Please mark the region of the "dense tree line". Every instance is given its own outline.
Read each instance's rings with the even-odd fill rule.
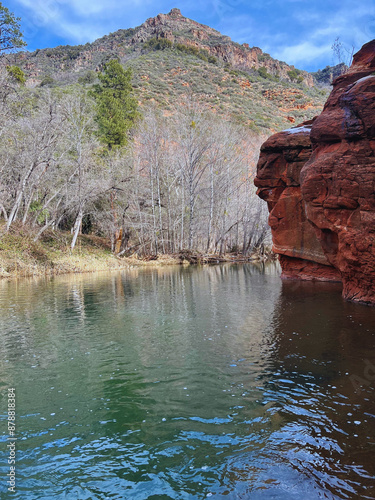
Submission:
[[[2,230],[23,227],[33,231],[37,240],[48,230],[70,230],[73,235],[71,249],[75,246],[80,231],[91,232],[111,238],[113,252],[119,254],[133,253],[150,254],[173,252],[185,249],[213,252],[239,251],[245,253],[262,246],[268,234],[264,205],[257,199],[252,183],[260,140],[254,133],[219,119],[189,98],[166,117],[158,107],[144,109],[142,118],[131,90],[131,73],[114,60],[104,67],[98,82],[89,89],[83,85],[52,89],[46,88],[26,89],[13,73],[2,67],[0,79],[0,221]]]

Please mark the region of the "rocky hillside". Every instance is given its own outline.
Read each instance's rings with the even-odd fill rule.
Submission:
[[[156,101],[167,111],[173,108],[182,96],[190,92],[203,101],[216,112],[231,117],[258,130],[279,130],[294,122],[311,118],[320,111],[328,91],[315,88],[312,75],[274,59],[259,48],[233,42],[230,38],[209,27],[184,17],[178,9],[172,9],[169,14],[160,14],[137,27],[115,32],[86,45],[72,46],[63,46],[15,54],[13,63],[21,67],[25,73],[28,87],[65,85],[77,82],[88,85],[92,84],[105,62],[113,58],[119,58],[124,65],[130,65],[134,72],[134,84],[141,105],[149,101]]]
[[[316,72],[311,73],[315,84],[323,86],[330,86],[335,79],[343,74],[348,70],[348,66],[344,63],[339,64],[334,66],[326,66],[323,70],[319,70]]]

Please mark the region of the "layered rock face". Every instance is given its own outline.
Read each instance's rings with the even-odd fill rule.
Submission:
[[[305,205],[301,195],[300,180],[300,172],[305,163],[309,160],[312,151],[310,137],[312,122],[305,122],[296,128],[290,129],[273,135],[262,145],[255,184],[258,188],[257,194],[267,202],[270,213],[269,222],[272,232],[274,252],[279,254],[283,278],[314,279],[324,281],[335,281],[340,280],[339,274],[335,268],[330,265],[326,258],[312,226],[308,221],[305,214]]]
[[[353,63],[348,72],[335,80],[332,92],[321,115],[312,122],[274,135],[262,146],[256,181],[259,196],[268,202],[275,252],[279,253],[284,277],[304,279],[343,279],[343,295],[346,299],[375,305],[375,74],[375,40],[367,44],[354,56]]]
[[[317,235],[328,261],[341,272],[343,284],[343,295],[346,299],[375,305],[375,112],[375,40],[367,44],[354,56],[353,63],[349,71],[334,81],[333,90],[321,114],[314,122],[311,132],[313,151],[311,158],[303,167],[300,178],[302,195],[306,205],[306,215],[314,227]]]

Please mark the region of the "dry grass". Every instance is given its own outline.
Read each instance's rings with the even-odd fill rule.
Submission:
[[[107,239],[95,236],[81,235],[74,251],[70,250],[71,237],[70,233],[49,231],[45,233],[40,241],[34,242],[35,233],[20,226],[15,225],[8,234],[4,230],[4,226],[0,227],[0,278],[13,278],[63,274],[72,273],[84,273],[100,271],[127,269],[133,269],[139,267],[158,267],[175,265],[208,264],[223,262],[237,262],[265,260],[256,254],[252,254],[249,258],[245,259],[238,255],[229,254],[224,256],[212,255],[205,255],[194,252],[182,252],[171,255],[157,255],[146,258],[140,258],[136,255],[119,258],[112,255]]]
[[[0,277],[6,278],[89,272],[128,268],[129,266],[125,259],[117,259],[111,253],[107,242],[104,238],[82,235],[73,253],[70,249],[71,234],[52,231],[46,233],[40,241],[35,242],[33,232],[15,225],[8,234],[4,232],[4,228],[0,228]]]

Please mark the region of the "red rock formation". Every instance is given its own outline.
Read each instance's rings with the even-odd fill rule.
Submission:
[[[318,281],[337,282],[341,282],[340,273],[333,266],[322,264],[305,259],[294,258],[281,254],[280,253],[279,259],[282,269],[282,278],[287,279],[307,281]]]
[[[343,297],[349,300],[375,305],[375,40],[365,45],[354,57],[352,66],[347,73],[337,78],[333,84],[333,90],[320,116],[309,123],[274,135],[265,142],[261,149],[256,184],[259,196],[268,202],[270,213],[269,220],[273,235],[274,251],[280,254],[283,277],[299,279],[320,279],[333,280],[341,277],[343,284]]]
[[[267,201],[270,213],[269,222],[272,231],[273,243],[273,250],[280,255],[280,261],[282,268],[282,277],[293,279],[313,279],[323,281],[335,281],[340,280],[338,273],[327,261],[312,226],[306,219],[304,203],[302,199],[299,179],[301,169],[311,155],[310,131],[312,122],[305,122],[299,126],[273,135],[262,145],[255,184],[259,188],[257,194],[263,199]]]
[[[306,204],[307,217],[314,227],[328,261],[340,271],[343,282],[343,296],[347,299],[375,305],[375,112],[375,39],[364,46],[354,57],[352,66],[347,73],[337,78],[333,83],[333,90],[320,116],[314,121],[311,132],[313,154],[302,170],[301,175],[302,196]]]

